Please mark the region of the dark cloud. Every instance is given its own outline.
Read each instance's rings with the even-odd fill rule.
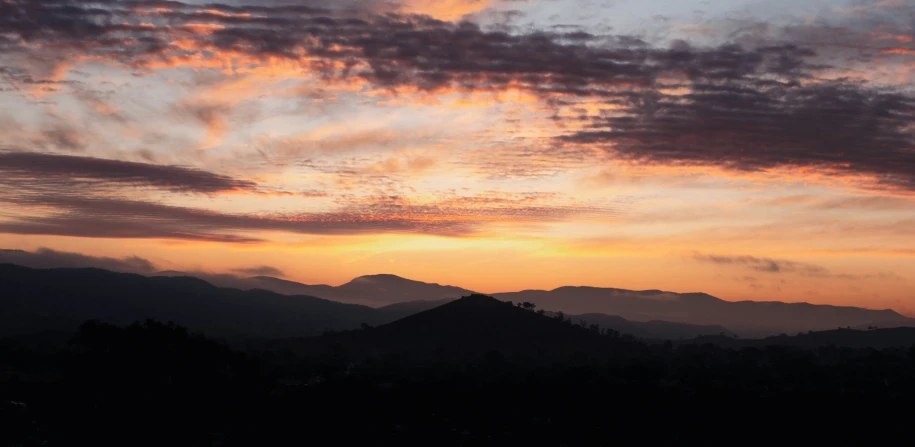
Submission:
[[[21,191],[0,198],[0,202],[8,202],[17,206],[17,213],[5,221],[0,221],[0,232],[22,234],[112,238],[154,238],[244,243],[261,241],[255,237],[238,235],[255,231],[274,231],[298,234],[337,235],[390,233],[421,233],[445,236],[459,236],[474,233],[486,224],[494,222],[522,222],[533,223],[561,221],[572,218],[598,218],[616,214],[615,208],[590,206],[586,204],[546,205],[537,194],[503,195],[493,192],[477,196],[444,195],[437,203],[416,204],[399,197],[380,196],[356,200],[352,198],[338,210],[324,213],[255,214],[234,214],[121,198],[81,193],[51,193],[40,191]]]
[[[788,273],[804,276],[853,281],[871,280],[890,281],[906,281],[904,278],[892,272],[883,272],[868,274],[851,274],[833,273],[824,267],[818,265],[787,260],[746,256],[728,256],[697,253],[693,253],[692,259],[696,261],[715,264],[737,266],[758,272],[775,274]],[[743,278],[748,281],[756,279],[748,276]]]
[[[677,165],[717,166],[738,171],[759,171],[781,168],[812,168],[824,173],[872,176],[878,186],[915,190],[915,134],[915,100],[896,91],[873,88],[867,89],[856,83],[830,82],[810,85],[789,84],[758,87],[712,84],[694,84],[691,92],[683,95],[667,95],[654,92],[635,94],[627,101],[623,114],[590,119],[589,128],[563,138],[567,142],[600,145],[621,158],[638,162]]]
[[[256,183],[186,167],[161,165],[113,160],[89,157],[22,152],[0,152],[0,184],[13,185],[21,187],[29,183],[39,183],[46,188],[51,187],[64,190],[83,186],[87,183],[120,186],[155,187],[174,192],[191,193],[214,193],[234,191],[258,192]]]
[[[760,258],[752,256],[726,256],[695,253],[692,258],[697,261],[718,264],[741,266],[755,271],[769,273],[796,273],[811,276],[822,276],[828,274],[828,270],[823,267],[815,265],[785,260],[780,260],[768,258]]]
[[[247,267],[241,268],[237,268],[232,270],[233,272],[246,275],[257,276],[266,276],[281,277],[285,276],[282,270],[275,267],[269,266],[264,265],[264,266]]]
[[[572,109],[582,100],[604,104],[604,113],[557,119],[563,123],[576,120],[585,128],[563,136],[559,142],[567,147],[603,148],[610,156],[639,163],[719,167],[742,172],[795,168],[827,174],[864,177],[871,187],[915,190],[915,108],[910,90],[831,76],[834,67],[851,60],[860,61],[915,55],[911,23],[901,19],[912,8],[865,0],[842,24],[814,23],[779,28],[765,24],[747,24],[724,45],[696,47],[682,41],[658,48],[631,36],[597,36],[580,31],[511,33],[485,30],[471,23],[450,23],[419,15],[378,14],[373,2],[351,2],[352,7],[328,9],[323,2],[275,2],[254,6],[142,1],[88,3],[63,0],[11,0],[0,5],[0,25],[12,37],[0,46],[0,51],[63,59],[86,55],[138,68],[218,57],[221,51],[265,61],[267,57],[297,60],[322,77],[341,79],[358,79],[395,90],[404,86],[431,92],[456,89],[465,91],[521,88],[541,96],[551,108]],[[855,42],[840,43],[822,36],[853,36]],[[74,141],[61,140],[63,146],[74,146]],[[19,79],[39,79],[20,73]],[[202,31],[200,25],[219,25]]]
[[[558,111],[575,111],[581,101],[604,108],[599,114],[556,114],[557,124],[582,126],[544,147],[526,147],[479,158],[478,168],[491,178],[545,176],[580,163],[598,147],[611,157],[636,163],[712,167],[744,172],[789,169],[859,178],[864,186],[915,191],[915,102],[909,89],[829,76],[850,50],[857,60],[914,52],[906,22],[862,12],[839,26],[812,23],[772,32],[772,27],[749,26],[725,45],[697,47],[681,41],[659,48],[631,36],[604,36],[575,31],[513,33],[485,30],[471,23],[448,23],[424,16],[327,9],[322,2],[272,2],[255,6],[161,2],[98,2],[14,0],[0,3],[0,26],[10,38],[0,41],[0,52],[63,61],[88,56],[137,69],[219,57],[222,52],[263,62],[272,57],[296,60],[318,75],[335,80],[357,79],[394,90],[407,86],[428,92],[524,89],[540,96],[546,105]],[[161,187],[170,191],[207,193],[258,188],[252,183],[187,168],[46,155],[7,154],[9,162],[0,157],[0,172],[13,192],[2,191],[7,202],[36,207],[56,207],[53,212],[15,218],[0,224],[0,231],[30,234],[61,234],[104,237],[154,237],[249,242],[257,239],[235,235],[239,231],[262,230],[314,234],[347,234],[369,232],[425,232],[450,235],[468,234],[489,220],[512,219],[534,222],[613,211],[579,206],[456,203],[420,205],[389,199],[350,204],[332,213],[279,216],[234,215],[122,199],[63,196],[54,190],[68,189],[74,181]],[[730,261],[756,270],[804,268],[770,260],[752,258]],[[45,79],[20,67],[4,71],[14,84],[38,83]],[[48,135],[56,147],[78,150],[85,145],[67,133]],[[213,123],[217,112],[202,106],[193,112],[200,122]],[[822,38],[844,30],[856,37],[853,45]],[[860,23],[881,25],[869,32]]]
[[[155,265],[149,260],[134,256],[118,258],[90,256],[76,253],[56,251],[48,248],[40,248],[33,252],[19,250],[10,250],[0,249],[0,263],[8,263],[43,269],[52,268],[99,268],[112,271],[145,274],[156,271]]]
[[[327,76],[357,77],[386,86],[410,85],[430,90],[441,88],[483,89],[509,85],[523,85],[535,91],[586,91],[598,86],[647,84],[655,71],[642,63],[652,55],[644,48],[632,48],[632,39],[616,39],[614,46],[590,47],[581,42],[588,37],[581,33],[539,33],[518,35],[501,32],[487,32],[468,22],[456,24],[416,15],[376,14],[329,10],[297,5],[263,6],[194,5],[152,2],[110,3],[99,9],[77,1],[52,1],[16,0],[4,3],[0,12],[9,33],[20,36],[24,46],[7,49],[40,53],[44,49],[25,46],[32,43],[66,58],[68,52],[85,53],[138,67],[163,61],[181,61],[189,56],[224,51],[256,57],[279,57],[306,61]],[[194,42],[200,50],[174,47],[169,42],[176,38]],[[201,32],[196,26],[208,24],[222,27]]]
[[[49,215],[20,215],[7,222],[0,222],[0,232],[24,234],[63,235],[86,237],[181,239],[240,243],[255,242],[261,240],[254,237],[235,235],[239,232],[262,231],[278,231],[303,234],[362,234],[408,232],[424,232],[446,235],[459,235],[470,231],[469,224],[451,219],[437,221],[425,220],[421,216],[387,215],[374,212],[371,206],[361,212],[357,210],[329,213],[277,216],[234,214],[141,201],[100,197],[76,197],[43,196],[30,198],[19,205],[47,207],[55,210]]]

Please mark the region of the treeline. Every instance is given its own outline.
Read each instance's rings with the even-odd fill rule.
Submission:
[[[605,445],[638,442],[693,441],[743,443],[807,441],[843,445],[910,438],[915,394],[915,348],[878,350],[825,347],[812,350],[774,346],[733,350],[712,346],[646,346],[635,354],[596,356],[579,353],[563,359],[544,359],[529,355],[492,351],[462,362],[443,362],[399,352],[355,360],[332,343],[323,354],[301,358],[290,351],[239,352],[175,325],[149,321],[122,328],[94,321],[85,323],[65,347],[10,341],[0,342],[0,435],[1,445],[233,446],[238,445]]]

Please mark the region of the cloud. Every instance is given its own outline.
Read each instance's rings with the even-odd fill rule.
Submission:
[[[152,238],[244,243],[262,241],[257,237],[237,234],[255,231],[276,231],[303,234],[337,235],[416,232],[444,235],[458,235],[470,232],[470,223],[454,219],[427,219],[422,216],[379,214],[369,207],[361,212],[357,209],[335,212],[278,216],[272,215],[234,214],[134,200],[97,197],[44,197],[29,198],[28,204],[53,208],[51,215],[20,215],[7,222],[0,222],[0,232],[27,234],[111,238]]]
[[[882,272],[871,274],[834,274],[824,267],[818,265],[781,259],[763,258],[751,256],[731,256],[706,254],[695,252],[692,256],[693,260],[706,263],[737,266],[758,272],[776,274],[789,273],[804,276],[854,281],[868,280],[891,281],[906,281],[904,278],[892,272]]]
[[[221,67],[226,59],[241,67],[284,61],[330,84],[364,83],[382,89],[431,95],[451,92],[526,91],[557,111],[555,121],[569,132],[558,137],[555,153],[603,151],[608,158],[649,165],[710,166],[740,172],[783,170],[849,177],[860,187],[915,191],[915,100],[905,83],[891,84],[849,77],[838,68],[846,61],[879,57],[912,58],[911,26],[897,19],[909,10],[903,5],[856,9],[842,24],[818,23],[780,27],[752,22],[731,35],[728,43],[698,47],[681,41],[658,47],[633,37],[551,31],[510,33],[485,30],[474,24],[445,22],[425,15],[380,13],[379,2],[354,2],[351,7],[329,9],[315,2],[273,2],[263,6],[198,5],[173,2],[98,3],[11,0],[0,6],[9,38],[0,50],[6,54],[25,53],[50,59],[103,61],[139,70],[161,67]],[[216,144],[227,130],[224,120],[205,107],[197,111],[197,118],[207,126],[209,144]],[[848,30],[858,45],[836,45],[817,36],[832,35],[837,30]],[[486,2],[456,1],[435,6],[457,11]],[[508,168],[483,167],[504,176],[538,176],[540,171],[514,173]],[[582,101],[594,105],[595,111],[571,114]],[[431,2],[404,2],[405,10]]]
[[[40,248],[34,252],[0,249],[0,263],[9,263],[34,268],[44,269],[55,268],[97,268],[120,272],[147,274],[157,271],[155,265],[149,260],[135,256],[119,258],[93,256],[76,253],[56,251],[48,248]]]
[[[620,160],[643,165],[708,166],[741,173],[788,169],[806,175],[838,175],[864,187],[915,191],[915,100],[907,85],[880,83],[838,74],[842,48],[818,42],[814,28],[778,29],[763,37],[745,32],[724,43],[699,46],[679,41],[661,45],[626,36],[599,35],[576,31],[493,31],[468,22],[453,23],[422,15],[390,13],[356,2],[353,7],[328,8],[326,2],[271,2],[255,5],[191,4],[155,1],[90,3],[66,0],[10,0],[0,4],[5,34],[0,40],[0,57],[12,66],[2,71],[13,85],[46,85],[65,90],[69,86],[34,61],[60,61],[55,66],[112,65],[140,78],[162,68],[191,68],[217,76],[243,76],[255,67],[283,67],[285,79],[307,78],[324,86],[372,95],[441,96],[463,93],[519,92],[536,103],[538,113],[552,114],[554,127],[530,136],[482,141],[465,165],[488,180],[535,179]],[[0,231],[22,234],[52,234],[91,237],[158,238],[246,243],[261,241],[260,231],[310,234],[422,233],[449,236],[471,235],[493,222],[543,223],[572,219],[605,219],[619,212],[619,207],[577,202],[562,196],[526,196],[486,192],[472,196],[432,192],[412,200],[394,176],[445,170],[444,159],[417,156],[379,157],[377,165],[343,162],[328,155],[404,146],[403,133],[369,129],[358,132],[333,129],[327,135],[265,147],[262,156],[282,162],[306,152],[316,158],[296,164],[339,179],[345,192],[327,201],[337,206],[322,212],[228,213],[127,197],[125,185],[176,193],[275,192],[246,180],[190,168],[84,157],[15,152],[0,153],[0,202],[14,206],[0,212]],[[180,101],[183,117],[207,128],[207,147],[228,139],[236,121],[230,111],[243,102],[233,101]],[[71,128],[52,129],[43,136],[57,150],[78,151],[92,144]],[[872,57],[906,58],[905,52],[871,51],[890,40],[903,49],[902,27],[860,41]],[[800,265],[752,257],[730,262],[760,271],[805,271]],[[230,95],[242,82],[221,84],[216,91]],[[191,77],[190,90],[203,88],[203,75]],[[867,28],[849,23],[844,29],[861,31]]]
[[[246,267],[233,269],[232,271],[241,274],[249,275],[254,276],[268,276],[281,277],[285,276],[282,270],[275,267],[263,265],[264,266]]]
[[[786,207],[802,207],[822,211],[838,211],[842,212],[862,210],[872,212],[910,211],[915,209],[915,203],[912,199],[880,196],[852,196],[829,198],[825,198],[814,195],[802,194],[798,195],[791,195],[767,199],[756,200],[752,202],[767,206]]]
[[[359,10],[382,14],[393,13],[420,14],[428,15],[443,20],[454,20],[459,19],[469,14],[484,10],[490,6],[493,0],[332,0],[263,0],[257,3],[274,6],[305,7],[332,12]],[[241,6],[249,5],[255,2],[248,0],[230,0],[225,3]],[[206,4],[206,1],[192,1],[188,3]]]
[[[625,104],[625,112],[617,116],[597,117],[590,120],[590,128],[562,138],[566,142],[601,146],[616,157],[639,163],[686,166],[716,166],[730,170],[750,172],[787,168],[812,170],[843,175],[868,175],[876,186],[915,191],[915,136],[912,132],[915,124],[915,101],[910,97],[892,90],[868,89],[852,83],[830,82],[826,83],[764,86],[705,84],[693,84],[691,93],[683,95],[666,95],[655,92],[636,94]]]
[[[240,243],[261,242],[261,237],[249,235],[253,232],[280,232],[315,235],[342,235],[400,233],[414,233],[456,237],[476,233],[490,223],[530,223],[553,222],[571,219],[604,219],[618,212],[612,207],[572,203],[564,204],[550,203],[556,196],[533,193],[509,194],[492,191],[472,196],[446,194],[431,202],[415,202],[402,197],[376,196],[348,199],[340,209],[325,212],[274,214],[236,214],[95,194],[86,191],[49,193],[41,189],[35,191],[21,191],[0,197],[0,200],[17,205],[17,213],[5,221],[0,220],[0,232],[18,234],[113,238],[149,238]]]
[[[40,183],[43,187],[65,190],[84,186],[88,184],[117,186],[154,187],[173,192],[206,194],[237,191],[257,192],[258,188],[256,183],[186,167],[150,164],[89,157],[27,152],[0,152],[0,184],[13,185],[21,188],[30,183]]]
[[[694,253],[693,259],[700,262],[728,265],[734,265],[744,267],[758,272],[773,273],[796,273],[808,276],[822,276],[828,274],[828,270],[823,267],[816,265],[784,260],[780,260],[769,258],[760,258],[752,256],[731,256],[713,255],[698,253]]]

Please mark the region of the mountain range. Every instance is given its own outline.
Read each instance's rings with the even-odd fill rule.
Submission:
[[[394,275],[364,275],[340,286],[309,285],[267,276],[240,278],[232,275],[186,276],[181,272],[161,272],[149,277],[94,269],[33,269],[8,264],[0,265],[0,308],[3,333],[38,328],[58,329],[94,317],[114,323],[126,323],[145,318],[169,320],[222,337],[291,337],[359,327],[362,323],[379,326],[475,293],[459,287],[414,281]],[[581,320],[646,339],[674,339],[719,334],[757,337],[841,328],[915,326],[915,321],[891,310],[880,310],[801,303],[726,301],[707,294],[586,287],[562,287],[550,291],[532,290],[491,295],[502,301],[528,302],[545,311],[562,312],[577,322]]]
[[[287,295],[301,295],[316,296],[340,302],[366,305],[375,307],[410,301],[454,299],[474,293],[473,291],[452,286],[416,281],[389,274],[368,275],[359,277],[339,286],[332,286],[323,284],[311,285],[268,276],[241,277],[229,274],[189,273],[174,271],[162,271],[152,276],[190,276],[200,278],[218,286],[236,288],[244,290],[261,289]]]
[[[561,287],[550,291],[532,290],[519,292],[495,294],[498,299],[531,302],[542,308],[562,310],[567,313],[598,313],[616,315],[634,321],[660,320],[698,325],[722,325],[745,337],[762,337],[771,335],[852,327],[878,326],[883,327],[914,326],[915,321],[892,310],[874,310],[861,308],[803,303],[741,301],[737,302],[726,301],[704,293],[676,293],[657,290],[637,291],[607,288],[585,287]]]
[[[355,304],[343,303],[307,295],[288,295],[260,289],[244,290],[216,286],[198,278],[183,276],[146,276],[95,269],[35,269],[9,264],[0,264],[0,336],[21,335],[52,331],[72,331],[85,320],[94,319],[122,325],[149,318],[164,321],[172,321],[215,337],[234,339],[304,337],[325,332],[355,329],[364,325],[377,326],[448,304],[452,299],[409,301],[376,308]],[[693,337],[720,333],[725,331],[687,325],[674,325],[675,331],[659,332],[654,324],[641,324],[618,318],[604,326],[621,332],[652,339]],[[408,280],[377,276],[367,280],[353,282],[369,292],[377,285],[403,284]],[[408,284],[408,290],[421,290],[430,284]],[[397,288],[389,288],[389,293],[396,293]]]
[[[561,311],[569,315],[593,315],[585,320],[594,319],[596,314],[620,317],[630,322],[645,323],[655,321],[686,324],[705,327],[696,333],[732,332],[745,337],[757,337],[850,327],[854,328],[915,326],[915,321],[892,310],[876,310],[854,307],[798,303],[743,301],[731,302],[703,293],[679,293],[656,290],[637,291],[613,288],[567,286],[549,290],[528,290],[516,292],[488,294],[503,301],[534,303],[537,307],[551,311]],[[360,277],[340,286],[310,285],[264,276],[243,279],[244,283],[240,288],[260,288],[284,294],[300,294],[316,296],[342,302],[379,306],[407,301],[452,299],[478,292],[463,288],[409,280],[395,275],[370,275]],[[684,333],[680,331],[655,330],[650,333],[663,337]],[[216,284],[237,287],[217,276],[208,279]]]
[[[509,304],[484,295],[471,295],[375,328],[370,327],[315,337],[269,341],[266,346],[270,349],[286,349],[308,356],[330,355],[357,361],[368,358],[381,359],[407,358],[422,361],[463,361],[482,358],[499,363],[510,356],[523,362],[570,360],[581,354],[600,357],[610,355],[618,359],[650,353],[649,345],[633,337],[606,330],[598,324],[579,323],[560,314],[552,316]],[[723,333],[676,341],[665,350],[677,346],[690,351],[689,345],[703,346],[709,344],[731,349],[752,348],[768,349],[772,347],[809,349],[822,349],[825,355],[841,355],[841,348],[864,349],[915,349],[915,327],[864,330],[844,329],[805,333],[794,336],[783,335],[758,339],[738,339]]]

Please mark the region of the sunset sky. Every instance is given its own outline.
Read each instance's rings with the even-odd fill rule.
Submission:
[[[486,292],[580,285],[709,293],[727,300],[778,300],[891,308],[915,317],[915,0],[311,0],[203,2],[144,1],[0,0],[0,248],[78,253],[101,258],[142,258],[150,263],[124,263],[126,271],[176,270],[227,273],[269,272],[299,282],[339,284],[362,274],[386,273]]]

